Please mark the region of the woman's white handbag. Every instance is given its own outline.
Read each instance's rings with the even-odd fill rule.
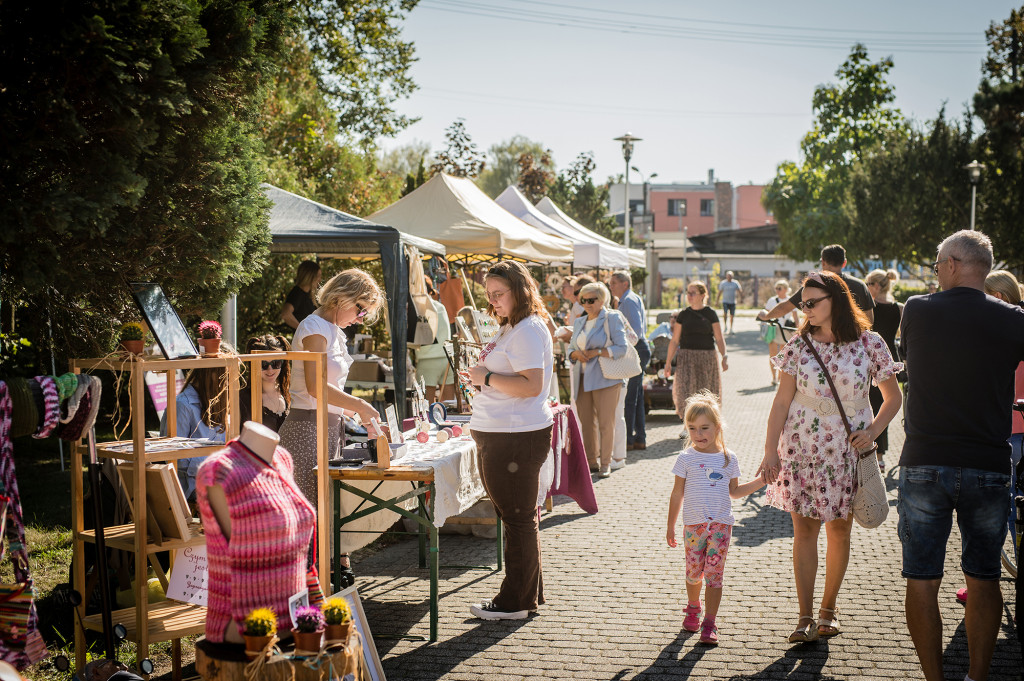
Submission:
[[[889,504],[885,488],[875,454],[877,448],[873,446],[868,450],[858,452],[857,471],[858,487],[852,502],[852,513],[856,521],[863,527],[870,529],[878,527],[886,520],[889,510]]]
[[[627,343],[625,352],[620,358],[598,357],[602,373],[607,380],[626,380],[640,374],[642,370],[640,359],[635,347]],[[606,337],[606,348],[611,344],[608,317],[613,312],[609,311],[606,315],[604,326]],[[623,316],[623,322],[628,328],[628,323]]]

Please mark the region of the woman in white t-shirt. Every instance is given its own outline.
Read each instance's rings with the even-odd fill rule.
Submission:
[[[762,322],[762,337],[769,343],[769,362],[773,386],[778,384],[778,369],[770,359],[778,354],[786,344],[786,339],[780,337],[780,332],[774,324]],[[770,310],[776,305],[789,299],[790,293],[789,283],[784,279],[780,279],[775,284],[776,295],[768,299],[765,304],[765,308]],[[794,330],[799,324],[799,318],[795,308],[788,317],[784,317],[781,322],[787,326],[791,323]]]
[[[524,619],[543,602],[537,504],[540,471],[550,448],[553,417],[547,398],[553,367],[553,345],[546,321],[545,308],[534,281],[525,266],[513,261],[503,261],[489,269],[484,282],[489,303],[487,312],[499,322],[498,335],[481,352],[479,364],[460,374],[461,379],[479,387],[469,427],[478,448],[481,474],[484,486],[505,528],[506,574],[498,594],[493,599],[470,608],[473,615],[485,619]]]
[[[294,350],[327,353],[328,455],[333,458],[341,452],[343,434],[342,415],[347,412],[358,414],[368,426],[371,418],[381,419],[379,413],[367,402],[344,392],[345,383],[353,361],[346,348],[346,338],[342,328],[358,321],[369,323],[375,321],[383,303],[383,294],[370,274],[357,269],[348,269],[334,276],[317,293],[318,308],[300,322],[293,337],[292,346]],[[315,510],[318,504],[316,466],[317,440],[315,362],[292,361],[291,409],[279,432],[281,445],[293,456],[295,481]],[[354,581],[347,554],[342,559],[343,582],[346,587]]]

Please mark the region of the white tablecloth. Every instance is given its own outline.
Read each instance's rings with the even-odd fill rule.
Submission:
[[[405,466],[429,467],[434,469],[434,492],[433,496],[434,524],[440,528],[449,517],[462,513],[482,498],[485,494],[479,471],[476,445],[470,436],[463,436],[438,444],[432,431],[430,443],[420,444],[413,439],[409,444],[409,451],[402,457],[392,461],[392,465]],[[372,514],[346,524],[340,540],[342,553],[350,552],[367,545],[392,526],[400,516],[393,511],[382,509]],[[381,498],[394,498],[411,490],[413,483],[388,481],[380,484],[374,495]],[[353,513],[363,500],[353,494],[341,491],[341,517]],[[373,481],[346,480],[346,483],[369,492],[379,483]],[[414,498],[403,503],[403,508],[412,509],[418,504]],[[349,530],[363,531],[358,534]]]

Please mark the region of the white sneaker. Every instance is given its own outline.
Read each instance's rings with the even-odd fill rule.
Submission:
[[[613,459],[609,468],[613,471],[621,469],[626,466],[626,459]]]
[[[498,609],[491,601],[479,604],[470,606],[470,611],[475,617],[488,620],[515,620],[526,619],[529,614],[529,610],[505,611]]]

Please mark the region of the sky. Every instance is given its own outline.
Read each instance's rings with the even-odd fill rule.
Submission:
[[[613,139],[628,132],[644,141],[636,143],[631,164],[656,183],[703,181],[713,167],[716,178],[738,185],[768,183],[780,161],[799,160],[799,142],[812,125],[811,99],[816,86],[835,81],[835,72],[857,41],[865,44],[872,62],[890,55],[896,64],[889,75],[897,96],[895,105],[909,118],[923,122],[933,118],[945,103],[948,115],[959,117],[977,89],[986,48],[984,32],[992,21],[1004,21],[1017,3],[1006,0],[864,0],[840,3],[829,0],[702,2],[651,0],[422,0],[404,21],[403,38],[414,42],[418,59],[410,71],[420,90],[397,104],[398,111],[421,120],[381,146],[386,150],[415,141],[428,142],[433,152],[445,148],[444,131],[456,118],[464,118],[467,131],[481,151],[519,134],[550,147],[559,171],[583,152],[593,152],[598,182],[626,170],[620,143]]]

